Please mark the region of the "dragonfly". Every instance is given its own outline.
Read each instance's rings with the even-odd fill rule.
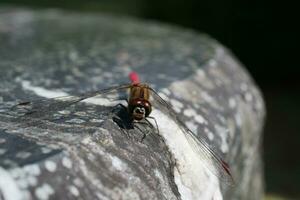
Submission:
[[[193,150],[199,158],[205,160],[206,168],[210,170],[213,174],[229,185],[233,184],[233,179],[229,165],[218,154],[206,141],[203,136],[197,138],[195,135],[185,124],[179,117],[170,104],[163,99],[150,85],[140,82],[138,74],[132,71],[129,76],[131,83],[114,86],[96,91],[89,92],[75,96],[68,96],[58,97],[51,99],[27,101],[16,104],[13,108],[26,108],[25,116],[29,116],[33,115],[37,118],[46,114],[44,113],[56,112],[60,111],[74,104],[93,97],[129,90],[129,93],[127,102],[128,104],[126,108],[129,115],[133,121],[137,122],[149,118],[152,110],[152,104],[153,104],[164,113],[168,115],[179,126]]]

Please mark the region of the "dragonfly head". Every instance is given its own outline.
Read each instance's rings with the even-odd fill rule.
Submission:
[[[130,102],[129,103],[129,111],[132,115],[133,119],[139,121],[149,116],[149,115],[151,111],[151,105],[147,100],[143,99],[135,99],[134,101]]]
[[[133,113],[132,114],[134,119],[137,120],[141,120],[145,118],[146,116],[146,112],[144,107],[140,107],[138,106],[133,109]]]

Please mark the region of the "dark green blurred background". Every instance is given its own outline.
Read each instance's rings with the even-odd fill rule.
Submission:
[[[84,12],[102,12],[133,16],[141,18],[157,20],[163,22],[175,24],[208,33],[230,48],[246,66],[262,90],[265,97],[267,108],[267,121],[265,129],[264,146],[265,173],[266,181],[266,190],[269,195],[267,199],[274,199],[273,196],[294,199],[300,198],[300,161],[299,157],[300,139],[300,116],[300,90],[298,53],[299,44],[297,40],[300,35],[296,29],[299,24],[299,12],[296,5],[293,5],[287,1],[283,2],[251,0],[253,1],[215,0],[206,1],[196,0],[175,1],[171,0],[70,0],[55,1],[51,0],[0,0],[0,6],[14,5],[38,8],[59,8]]]

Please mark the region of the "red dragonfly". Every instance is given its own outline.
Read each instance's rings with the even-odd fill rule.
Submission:
[[[228,165],[210,146],[202,137],[196,137],[194,133],[181,121],[176,113],[171,106],[165,100],[160,97],[156,91],[147,84],[140,82],[137,74],[133,72],[129,75],[131,83],[112,87],[75,96],[67,96],[44,100],[30,101],[22,102],[13,107],[22,108],[28,108],[24,116],[34,115],[35,117],[40,116],[45,116],[45,113],[61,111],[67,107],[84,100],[90,98],[100,95],[103,95],[116,92],[115,93],[125,90],[129,90],[129,93],[127,110],[133,121],[140,121],[149,117],[152,110],[152,103],[154,103],[156,107],[166,114],[177,123],[185,135],[192,148],[199,157],[201,159],[205,160],[206,166],[212,173],[228,184],[233,184],[233,179]],[[152,97],[152,100],[149,98]]]

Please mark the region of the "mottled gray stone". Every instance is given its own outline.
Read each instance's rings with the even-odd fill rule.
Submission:
[[[45,11],[35,11],[19,9],[1,9],[0,14],[0,147],[0,199],[108,199],[186,199],[185,195],[180,193],[180,187],[174,178],[176,166],[174,155],[165,143],[168,139],[154,133],[156,131],[142,124],[138,125],[140,129],[129,129],[129,138],[120,128],[117,120],[113,120],[111,109],[116,107],[81,103],[58,113],[52,113],[50,109],[44,121],[38,121],[27,118],[17,118],[14,111],[9,108],[20,100],[80,93],[128,82],[127,74],[133,70],[138,72],[142,79],[162,94],[171,104],[188,127],[203,137],[229,162],[236,183],[232,188],[221,182],[222,195],[224,199],[262,199],[263,191],[263,180],[260,144],[264,115],[264,104],[260,93],[248,73],[227,49],[208,36],[177,27],[152,22],[114,16],[70,13],[53,10]],[[140,142],[144,131],[153,132]]]

